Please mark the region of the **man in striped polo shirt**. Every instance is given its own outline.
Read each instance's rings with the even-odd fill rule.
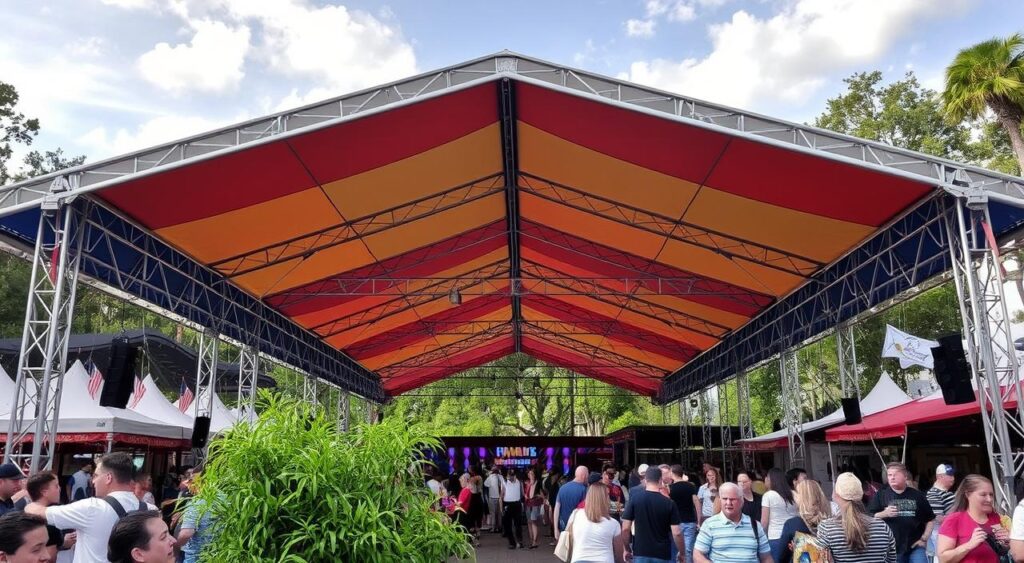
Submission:
[[[739,486],[734,483],[724,483],[719,488],[718,494],[722,509],[720,513],[709,518],[702,524],[694,546],[693,557],[694,563],[773,563],[766,534],[759,522],[753,521],[746,515],[742,513],[743,496]]]

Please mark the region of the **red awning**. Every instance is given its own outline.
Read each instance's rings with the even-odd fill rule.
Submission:
[[[957,405],[947,405],[942,399],[942,395],[937,393],[878,413],[864,417],[860,424],[834,427],[826,431],[826,442],[843,441],[864,441],[905,436],[909,426],[970,416],[980,412],[980,406],[976,397],[974,402]],[[1014,397],[1004,402],[1005,409],[1015,409],[1018,403]]]

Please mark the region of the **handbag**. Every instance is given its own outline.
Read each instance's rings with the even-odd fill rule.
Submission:
[[[567,523],[566,528],[560,535],[553,554],[561,561],[568,563],[571,559],[573,545],[572,536],[572,526],[576,515],[579,509],[575,509],[571,515]]]

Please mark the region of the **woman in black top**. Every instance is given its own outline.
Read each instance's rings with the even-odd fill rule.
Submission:
[[[755,521],[760,521],[762,514],[762,495],[752,491],[753,479],[751,473],[746,470],[741,470],[736,474],[735,481],[740,487],[743,495],[744,501],[741,511]]]

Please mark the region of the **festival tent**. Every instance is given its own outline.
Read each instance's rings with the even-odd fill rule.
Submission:
[[[147,375],[142,382],[145,390],[136,402],[136,396],[134,392],[129,400],[129,409],[133,411],[173,427],[182,429],[182,438],[191,436],[193,422],[192,418],[178,410],[163,394],[157,386],[151,375]]]
[[[875,386],[860,403],[862,415],[866,416],[886,410],[910,402],[911,398],[892,380],[888,373],[883,372]],[[739,441],[745,449],[765,450],[777,448],[784,448],[788,446],[788,437],[787,428],[751,439]],[[803,424],[802,429],[805,434],[814,431],[836,426],[844,423],[845,417],[841,408],[826,416]]]
[[[942,399],[941,390],[930,395],[865,417],[860,424],[837,426],[826,431],[826,442],[845,441],[867,441],[906,436],[910,426],[977,415],[981,409],[977,399],[969,403],[957,405],[947,405]],[[1017,397],[1012,397],[1004,402],[1004,409],[1017,409]]]
[[[237,423],[237,419],[232,413],[224,404],[216,393],[214,393],[213,400],[213,406],[211,418],[210,432],[214,434],[228,429]],[[196,403],[193,403],[184,414],[191,420],[194,420],[195,408]],[[201,405],[206,399],[206,395],[204,394],[195,400]],[[173,404],[176,409],[180,403],[180,399]]]

